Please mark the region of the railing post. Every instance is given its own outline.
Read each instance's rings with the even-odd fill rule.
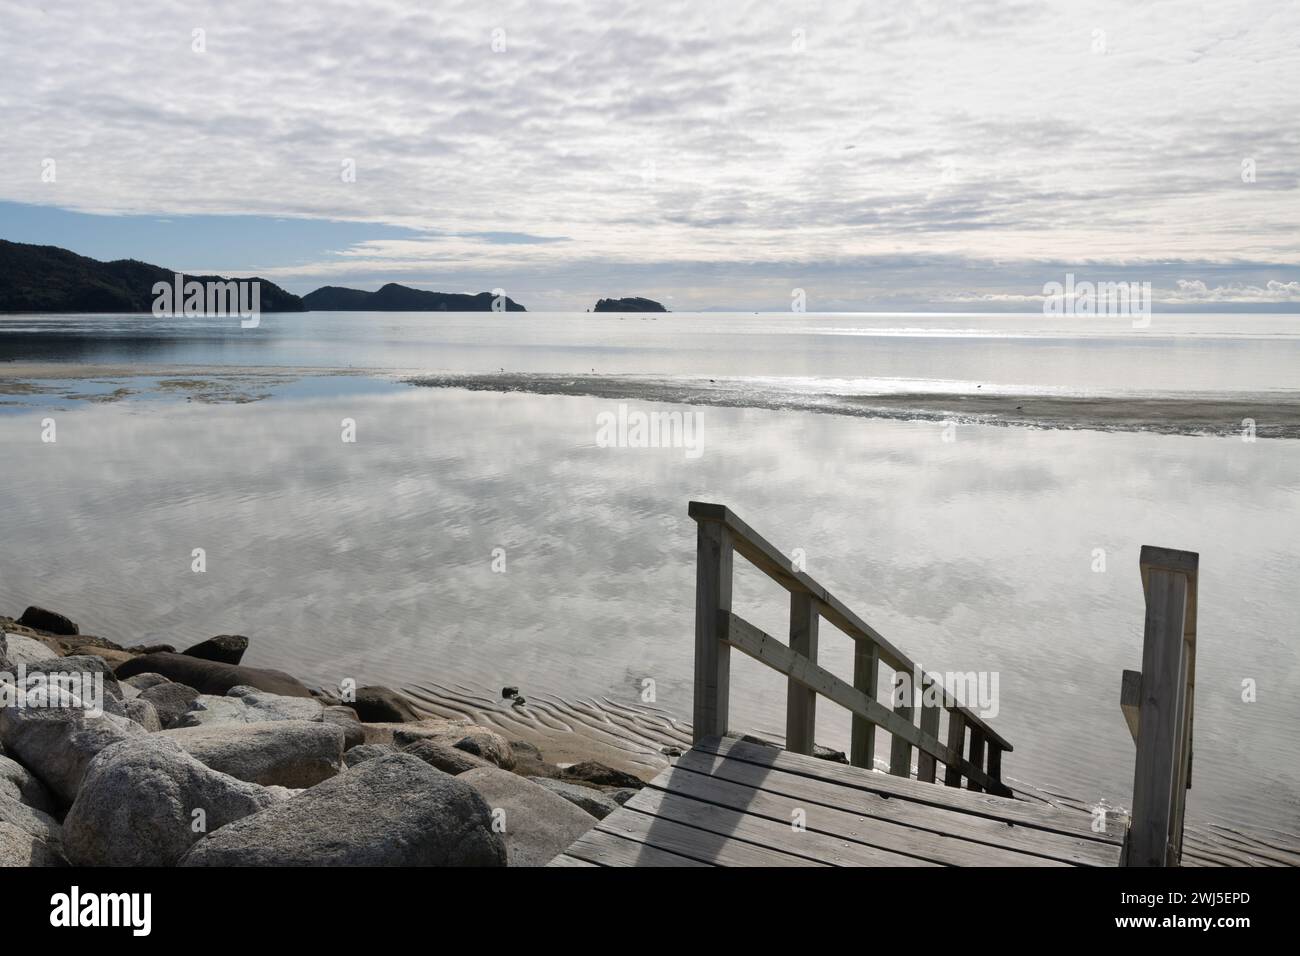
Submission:
[[[879,650],[876,644],[861,640],[855,640],[853,688],[874,700],[877,692],[879,672]],[[851,722],[850,762],[852,766],[874,769],[876,724],[855,713]]]
[[[1138,691],[1138,712],[1136,716],[1136,753],[1132,809],[1124,862],[1127,866],[1166,866],[1180,863],[1185,795],[1190,775],[1191,737],[1195,658],[1195,617],[1198,556],[1193,553],[1143,547],[1141,563],[1146,607],[1141,678],[1126,677],[1124,686],[1130,708],[1134,689]]]
[[[730,646],[722,641],[721,613],[731,611],[733,555],[731,533],[720,520],[699,520],[697,527],[697,558],[693,730],[693,740],[697,743],[707,737],[724,735],[728,728]]]
[[[909,723],[913,722],[914,710],[914,697],[913,674],[897,671],[894,678],[893,711]],[[905,777],[910,776],[912,747],[910,743],[898,735],[891,735],[890,774]]]
[[[923,676],[922,698],[920,722],[920,730],[932,738],[937,738],[941,711],[941,705],[932,699],[933,695],[927,685],[933,682]],[[917,777],[918,781],[934,783],[936,774],[936,757],[922,749],[917,756]]]
[[[957,758],[963,757],[965,738],[965,719],[962,713],[955,709],[949,709],[949,720],[947,740],[947,745]],[[944,783],[949,787],[961,787],[962,772],[960,766],[948,763],[945,767]]]
[[[814,749],[815,721],[817,692],[790,678],[788,682],[787,699],[786,744],[788,750],[797,753],[811,755]],[[790,632],[790,649],[815,664],[817,660],[818,644],[819,611],[815,599],[808,593],[797,591],[791,593]]]
[[[977,769],[983,770],[986,739],[984,733],[972,726],[970,736],[970,748],[969,759],[971,764]],[[969,790],[977,792],[982,792],[984,788],[974,778],[968,777],[967,785]]]

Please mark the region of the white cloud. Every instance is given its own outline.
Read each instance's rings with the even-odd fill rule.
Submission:
[[[388,2],[283,4],[238,0],[181,7],[155,0],[45,5],[0,0],[0,199],[120,214],[242,213],[377,221],[439,233],[426,239],[366,243],[293,274],[344,275],[361,265],[399,275],[430,268],[541,272],[598,263],[819,263],[894,255],[1127,262],[1144,257],[1300,265],[1300,130],[1295,121],[1300,75],[1300,7],[1289,1],[1241,0],[1204,6],[1192,17],[1179,4],[1130,2],[806,4]],[[514,231],[564,241],[500,244],[465,233]],[[57,159],[57,183],[41,182],[41,160]],[[340,181],[341,163],[356,161],[356,183]],[[191,50],[193,29],[205,29],[206,53]],[[1241,181],[1244,160],[1254,161],[1255,182]],[[493,30],[504,31],[505,50],[493,52]]]

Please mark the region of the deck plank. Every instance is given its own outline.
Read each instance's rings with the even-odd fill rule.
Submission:
[[[902,796],[914,801],[966,813],[1079,837],[1119,847],[1123,837],[1117,824],[1100,834],[1091,829],[1091,817],[1085,813],[1067,810],[1045,804],[931,784],[790,753],[777,748],[731,738],[712,737],[700,742],[692,750],[731,758],[888,796]]]
[[[579,839],[565,851],[565,855],[600,866],[661,867],[695,867],[712,865],[616,835],[593,829]]]
[[[826,866],[830,864],[794,855],[725,835],[645,814],[625,806],[598,822],[596,830],[711,865],[736,866]]]
[[[647,787],[625,805],[628,809],[661,819],[675,821],[708,830],[723,837],[743,840],[831,866],[927,866],[940,865],[917,858],[859,843],[813,829],[795,830],[787,817],[782,821],[698,800],[673,791]]]
[[[961,866],[1060,866],[1068,864],[1055,860],[974,842],[931,830],[919,829],[753,788],[674,767],[657,777],[650,787],[697,800],[715,802],[752,817],[765,817],[782,828],[787,836],[797,841],[809,835],[792,832],[789,822],[793,809],[803,809],[808,831],[824,834],[840,840],[908,856],[938,865]],[[936,825],[954,814],[928,807]]]
[[[824,806],[867,817],[1077,865],[1114,867],[1118,851],[1108,844],[1014,824],[973,814],[959,813],[901,797],[887,797],[874,792],[841,786],[827,781],[763,767],[737,759],[728,759],[692,751],[675,760],[674,767],[777,796],[804,805]]]

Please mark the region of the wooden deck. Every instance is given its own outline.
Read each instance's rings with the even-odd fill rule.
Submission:
[[[1040,803],[938,785],[844,765],[738,739],[710,737],[697,744],[620,809],[603,820],[549,864],[559,866],[1118,866],[1122,839],[1121,827],[1112,823],[1110,833],[1093,833],[1091,815]],[[804,829],[794,827],[801,813]]]

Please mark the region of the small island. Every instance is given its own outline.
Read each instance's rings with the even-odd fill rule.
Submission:
[[[592,311],[599,313],[604,312],[630,312],[641,313],[648,312],[665,313],[669,311],[660,303],[650,299],[641,297],[624,297],[626,298],[608,299],[602,298],[596,304]]]

